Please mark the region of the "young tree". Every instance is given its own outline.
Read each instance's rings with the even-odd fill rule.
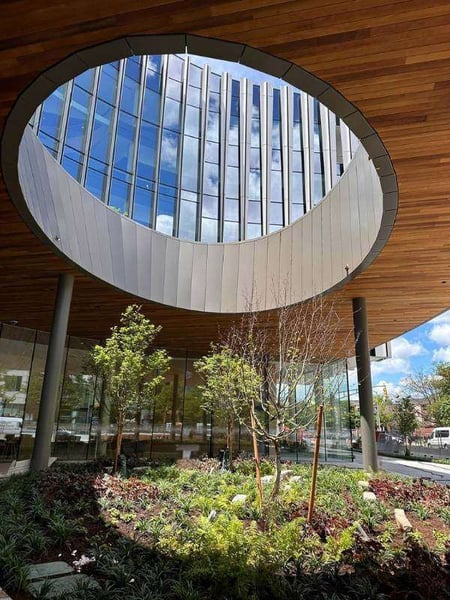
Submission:
[[[101,345],[94,346],[90,353],[90,359],[96,371],[103,379],[105,392],[110,396],[111,408],[116,413],[116,440],[114,462],[114,471],[117,470],[118,457],[120,453],[125,419],[130,414],[135,415],[137,411],[148,406],[157,388],[162,382],[170,364],[170,359],[165,350],[153,349],[153,343],[161,328],[152,324],[140,311],[141,307],[130,304],[122,314],[120,320],[121,325],[112,327],[110,337]]]
[[[410,456],[410,449],[411,441],[410,437],[417,427],[418,424],[415,411],[415,407],[410,397],[408,396],[401,399],[394,407],[395,422],[400,433],[403,438],[405,445],[405,456]]]
[[[315,407],[331,397],[339,390],[339,375],[333,364],[337,355],[345,356],[350,329],[343,344],[337,349],[337,334],[342,325],[334,304],[319,297],[300,305],[282,307],[278,311],[278,317],[275,330],[271,330],[263,313],[248,312],[228,334],[228,345],[234,354],[242,358],[261,378],[259,401],[246,402],[252,420],[243,422],[250,431],[256,433],[259,439],[271,445],[275,455],[275,480],[271,498],[276,497],[280,490],[281,472],[281,453],[283,443],[315,421]]]
[[[224,420],[227,426],[226,447],[229,453],[229,464],[232,469],[233,451],[233,438],[235,422],[237,418],[243,421],[248,420],[245,407],[249,406],[256,401],[260,393],[261,379],[256,370],[241,357],[234,353],[231,348],[225,345],[218,346],[212,345],[210,354],[195,362],[194,367],[204,380],[205,384],[200,387],[203,401],[202,408],[213,413],[217,417]]]

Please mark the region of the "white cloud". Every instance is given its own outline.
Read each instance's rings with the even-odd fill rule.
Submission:
[[[442,347],[437,350],[436,349],[433,353],[433,361],[440,362],[450,362],[450,346],[445,346],[447,347]]]
[[[450,310],[449,310],[439,315],[430,321],[429,323],[435,325],[433,324],[440,323],[450,323]]]
[[[419,342],[410,342],[404,337],[400,337],[395,339],[391,341],[392,353],[393,359],[406,359],[426,353],[426,350],[423,345]]]
[[[429,339],[442,346],[446,346],[450,344],[450,322],[440,322],[433,325],[428,335]]]

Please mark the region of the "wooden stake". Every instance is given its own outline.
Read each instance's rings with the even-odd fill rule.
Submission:
[[[314,504],[315,496],[317,473],[319,456],[320,442],[321,432],[322,427],[323,409],[324,407],[322,403],[319,407],[316,432],[316,437],[313,462],[312,469],[312,476],[311,487],[307,519],[307,523],[311,523],[314,508]]]
[[[259,453],[257,439],[255,431],[255,423],[253,411],[253,407],[250,411],[251,423],[252,431],[253,449],[254,453],[256,476],[256,480],[258,492],[258,496],[260,509],[262,512],[263,502],[263,492],[261,480],[260,464],[259,457]]]

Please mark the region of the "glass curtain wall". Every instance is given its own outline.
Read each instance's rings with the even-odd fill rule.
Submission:
[[[288,225],[320,201],[348,165],[356,147],[356,140],[342,121],[327,117],[331,113],[310,96],[273,78],[266,79],[246,68],[240,77],[236,66],[227,71],[226,62],[187,55],[135,56],[87,71],[59,88],[38,108],[30,123],[45,146],[70,174],[94,195],[116,210],[143,225],[190,241],[229,242],[255,238]]]
[[[195,358],[185,351],[172,354],[172,367],[152,399],[137,414],[129,415],[125,426],[122,450],[128,456],[175,460],[187,452],[193,457],[203,455],[217,456],[226,445],[226,423],[203,410],[200,386],[202,382],[194,367]],[[68,337],[64,360],[64,373],[61,380],[60,399],[55,416],[52,440],[52,455],[61,460],[84,460],[112,456],[116,430],[116,419],[109,400],[102,390],[102,381],[90,374],[86,362],[93,340]],[[3,324],[0,335],[0,461],[8,462],[15,459],[30,459],[33,450],[49,335],[46,333]],[[328,457],[348,459],[351,452],[348,419],[349,413],[344,361],[338,361],[326,369],[320,386],[316,384],[313,401],[302,416],[302,423],[307,424],[289,438],[283,448],[283,457],[293,460],[312,454],[314,431],[312,420],[317,406],[323,399],[325,406],[325,420],[321,448],[322,458]],[[247,429],[236,424],[233,439],[235,452],[252,453],[252,439]],[[306,376],[303,386],[298,386],[296,399],[300,404],[310,392]]]

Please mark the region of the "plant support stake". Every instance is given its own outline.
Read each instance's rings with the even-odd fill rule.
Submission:
[[[319,407],[316,432],[316,437],[312,470],[312,476],[311,487],[307,519],[307,523],[311,522],[314,506],[315,495],[317,474],[318,463],[320,446],[320,441],[322,425],[323,411],[324,407],[322,403]]]

